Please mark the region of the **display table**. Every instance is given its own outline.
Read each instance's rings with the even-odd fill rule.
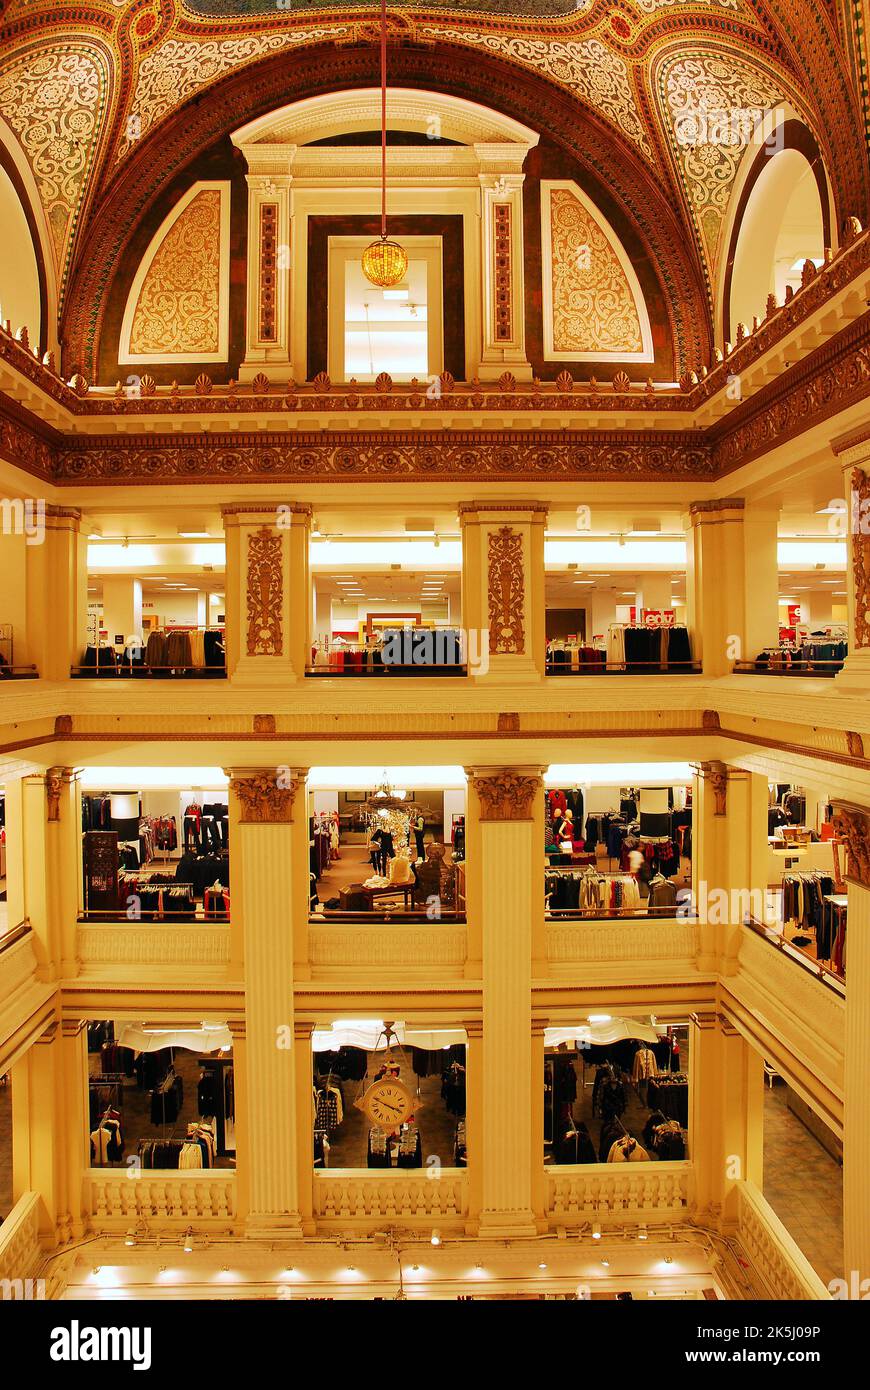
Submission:
[[[646,1104],[650,1110],[658,1110],[668,1118],[677,1120],[683,1128],[688,1128],[688,1080],[683,1080],[672,1082],[654,1078],[649,1079]]]
[[[413,880],[408,883],[369,888],[362,884],[352,884],[339,891],[340,909],[346,911],[373,910],[375,899],[396,894],[402,894],[405,908],[411,909],[415,884]]]

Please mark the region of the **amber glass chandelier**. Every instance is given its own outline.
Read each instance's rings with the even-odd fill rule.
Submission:
[[[380,237],[366,248],[362,257],[362,269],[367,279],[378,288],[387,289],[401,282],[406,273],[408,265],[407,254],[402,246],[388,237],[386,213],[386,51],[387,41],[386,0],[381,0],[381,150],[381,184],[382,200]]]

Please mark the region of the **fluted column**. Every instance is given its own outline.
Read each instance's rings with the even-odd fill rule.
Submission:
[[[544,675],[546,655],[544,533],[548,508],[542,503],[461,503],[459,509],[463,551],[462,600],[470,675],[481,682],[536,681]]]
[[[234,1125],[236,1168],[236,1218],[242,1223],[246,1223],[250,1209],[250,1181],[252,1162],[249,1137],[248,1064],[245,1019],[237,1019],[229,1022],[233,1045],[234,1099],[235,1111]]]
[[[223,509],[227,549],[226,606],[229,679],[239,684],[284,685],[303,678],[310,655],[311,599],[308,555],[311,507],[289,502],[270,507],[235,505]]]
[[[296,1042],[294,1023],[294,915],[301,909],[292,892],[299,837],[294,831],[294,813],[306,816],[304,795],[298,795],[300,781],[291,769],[260,771],[233,769],[229,789],[238,802],[239,815],[233,857],[238,863],[234,905],[240,895],[244,934],[246,1018],[245,1060],[247,1103],[246,1147],[249,1163],[247,1229],[251,1235],[301,1234],[297,1159]]]
[[[848,919],[844,1083],[843,1195],[844,1207],[844,1256],[847,1281],[852,1270],[858,1271],[859,1281],[870,1277],[870,1205],[867,1200],[867,1175],[870,1170],[870,965],[870,808],[835,802],[834,819],[836,831],[845,841],[845,874],[848,884]]]
[[[296,1137],[297,1182],[301,1222],[304,1234],[313,1234],[315,1230],[313,1191],[312,1105],[313,1059],[311,1045],[314,1025],[310,1022],[296,1019],[294,1025],[295,1063]]]
[[[520,1235],[536,1232],[532,1163],[534,1103],[540,1099],[540,1077],[532,1078],[531,1013],[532,957],[535,919],[544,915],[539,867],[544,841],[537,835],[534,805],[543,785],[539,774],[512,770],[479,770],[472,782],[480,804],[480,842],[485,892],[482,903],[483,1066],[481,1234]]]
[[[16,1201],[28,1189],[40,1194],[39,1220],[40,1236],[47,1247],[65,1243],[74,1235],[81,1233],[80,1190],[85,1145],[88,1141],[84,1109],[85,1081],[79,1070],[82,1055],[80,1034],[64,1035],[59,1021],[51,1021],[24,1056],[12,1067],[13,1121],[13,1197]],[[77,1081],[74,1096],[69,1089]]]
[[[844,507],[841,516],[832,518],[835,537],[846,540],[847,550],[848,640],[849,652],[843,668],[835,678],[838,686],[865,692],[870,690],[870,475],[870,432],[865,431],[861,436],[836,444],[838,460],[843,470]]]
[[[763,1061],[726,1017],[717,1013],[693,1014],[690,1041],[690,1075],[691,1097],[689,1156],[694,1159],[696,1217],[720,1226],[736,1222],[737,1183],[747,1179],[760,1185],[763,1130]]]

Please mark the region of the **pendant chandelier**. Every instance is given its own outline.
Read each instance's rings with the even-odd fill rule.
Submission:
[[[381,29],[380,34],[381,56],[381,197],[381,233],[379,238],[368,246],[362,255],[362,270],[369,282],[383,290],[402,282],[409,264],[407,254],[400,244],[388,238],[386,212],[386,57],[387,37],[386,0],[381,0]]]

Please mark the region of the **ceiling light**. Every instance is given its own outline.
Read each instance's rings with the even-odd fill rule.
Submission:
[[[601,1261],[601,1265],[606,1268],[610,1268],[610,1263],[609,1259],[605,1257]]]
[[[673,1258],[670,1256],[664,1256],[663,1262],[667,1265],[673,1264]]]
[[[591,1014],[587,1016],[587,1021],[592,1024],[600,1023],[603,1024],[612,1021],[612,1016],[608,1014]]]
[[[544,1262],[540,1262],[538,1265],[539,1270],[543,1270],[542,1271],[547,1269],[547,1264]]]
[[[640,1224],[638,1231],[638,1239],[644,1241],[648,1240],[648,1233],[646,1224]]]
[[[596,1221],[592,1226],[592,1238],[595,1240],[601,1240],[601,1228],[600,1223]]]
[[[441,1237],[440,1230],[436,1228],[432,1231],[431,1238],[431,1244],[438,1247],[441,1243]]]
[[[181,538],[199,539],[208,538],[211,534],[206,530],[183,530],[179,529],[178,536]]]
[[[125,1245],[128,1247],[133,1247],[136,1243],[136,1235],[135,1230],[132,1228],[126,1232]]]

